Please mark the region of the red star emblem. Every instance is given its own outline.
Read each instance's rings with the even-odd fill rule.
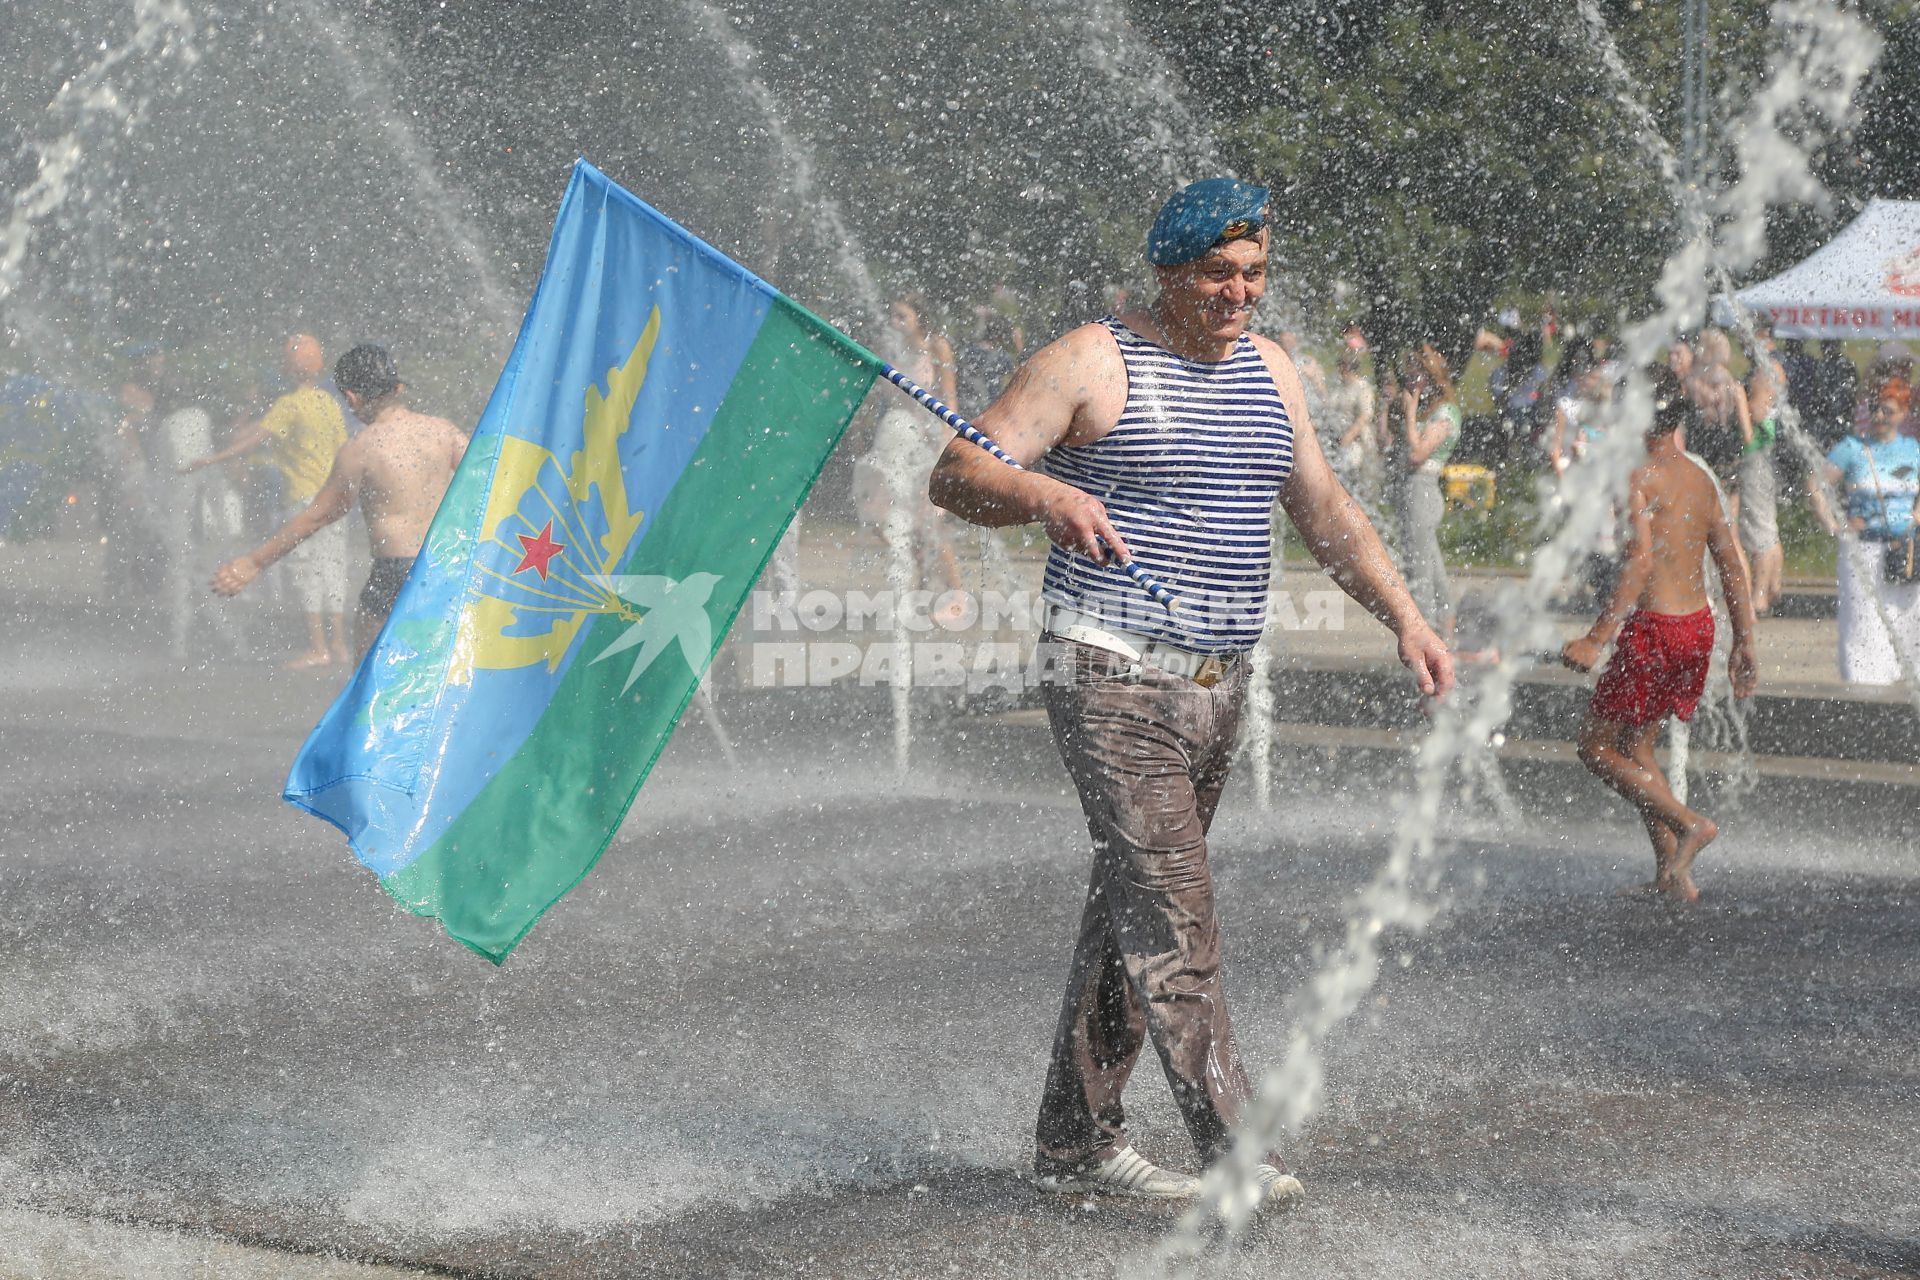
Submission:
[[[548,578],[550,562],[566,550],[566,546],[553,540],[551,536],[553,523],[550,518],[537,536],[517,535],[523,547],[523,558],[513,571],[516,575],[530,568],[535,569],[543,580]]]

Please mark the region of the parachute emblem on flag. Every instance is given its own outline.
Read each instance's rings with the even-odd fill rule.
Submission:
[[[656,305],[626,364],[609,372],[607,394],[594,385],[587,388],[583,446],[563,468],[555,455],[531,441],[512,436],[503,439],[495,483],[482,523],[474,596],[462,614],[454,682],[469,683],[474,668],[512,669],[544,662],[550,671],[559,666],[589,616],[608,613],[638,625],[645,617],[620,590],[616,573],[646,515],[628,512],[619,443],[625,433],[661,331],[661,311]]]

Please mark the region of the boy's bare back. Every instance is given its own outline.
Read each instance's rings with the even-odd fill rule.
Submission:
[[[469,440],[452,422],[395,405],[348,443],[341,456],[368,525],[371,553],[376,557],[412,557],[418,553],[433,517]]]
[[[1649,572],[1635,606],[1649,612],[1678,615],[1694,613],[1710,604],[1705,559],[1717,548],[1731,550],[1732,535],[1717,488],[1706,470],[1677,450],[1653,457],[1633,474],[1631,507],[1636,536],[1648,550]]]

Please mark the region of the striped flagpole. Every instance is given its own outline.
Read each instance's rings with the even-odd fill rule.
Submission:
[[[883,365],[883,371],[887,379],[939,417],[962,438],[979,447],[1000,461],[1019,470],[1022,465],[963,417],[891,365]],[[1171,611],[1179,607],[1179,599],[1152,575],[1130,560],[1116,562],[1154,601]]]

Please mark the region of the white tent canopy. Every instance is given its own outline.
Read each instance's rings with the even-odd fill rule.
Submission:
[[[1740,303],[1771,320],[1774,333],[1781,338],[1886,339],[1920,339],[1920,201],[1873,200],[1854,221],[1817,252],[1775,277],[1740,290],[1734,295]]]

